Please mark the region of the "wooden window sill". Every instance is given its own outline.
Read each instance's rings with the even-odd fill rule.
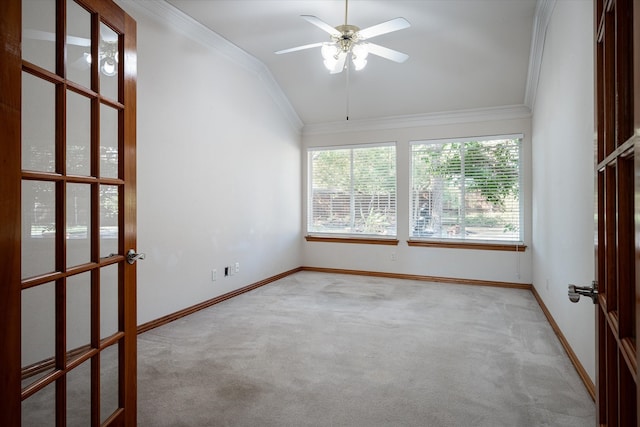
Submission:
[[[497,243],[475,242],[466,242],[458,241],[454,242],[438,241],[412,240],[407,241],[408,246],[425,247],[434,247],[447,248],[462,249],[485,250],[524,252],[528,246],[522,244],[508,243]]]
[[[311,242],[320,242],[341,243],[364,244],[387,245],[397,246],[400,241],[397,239],[390,239],[370,237],[365,238],[353,237],[339,237],[321,236],[317,236],[307,235],[305,237],[306,241]]]

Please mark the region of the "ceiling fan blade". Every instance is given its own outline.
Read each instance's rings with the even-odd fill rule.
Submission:
[[[23,34],[25,38],[35,40],[41,40],[50,41],[54,42],[56,38],[54,32],[48,32],[32,29],[27,28],[23,30]]]
[[[342,34],[338,30],[316,17],[311,15],[301,15],[302,18],[314,25],[333,36],[339,36]]]
[[[325,43],[321,42],[318,42],[320,43],[316,43],[299,46],[287,49],[276,51],[275,54],[283,54],[298,51],[322,46]]]
[[[405,18],[399,17],[367,28],[359,30],[358,35],[360,39],[367,39],[378,36],[384,34],[396,31],[410,27],[410,24]]]
[[[339,55],[339,56],[337,61],[334,67],[330,72],[330,74],[334,74],[341,73],[344,69],[347,56],[348,55],[344,52]]]
[[[398,63],[402,63],[407,60],[409,56],[407,54],[372,43],[365,43],[364,45],[369,53],[385,58]]]
[[[54,33],[50,32],[43,31],[31,29],[24,29],[23,33],[25,38],[35,40],[41,40],[55,42],[56,37]],[[90,39],[73,36],[66,36],[67,44],[70,44],[80,46],[87,47],[91,45]]]
[[[88,47],[92,45],[90,39],[73,36],[67,36],[66,39],[67,44],[75,45],[84,47]]]

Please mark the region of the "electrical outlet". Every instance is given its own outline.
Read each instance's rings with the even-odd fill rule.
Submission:
[[[241,263],[237,262],[235,264],[235,271],[237,274],[240,270],[240,264]]]
[[[392,252],[391,255],[391,261],[395,261],[397,260],[397,256],[396,252]]]
[[[217,277],[217,270],[215,269],[214,268],[211,272],[211,279],[212,281],[216,281]]]

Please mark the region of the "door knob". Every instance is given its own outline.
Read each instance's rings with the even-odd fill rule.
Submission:
[[[598,295],[597,282],[593,280],[591,288],[587,286],[583,287],[570,284],[568,287],[568,296],[571,302],[576,303],[580,300],[580,296],[585,296],[591,298],[594,304],[596,304],[598,299]]]
[[[137,260],[141,260],[145,259],[145,254],[143,253],[136,253],[134,249],[130,249],[127,253],[126,259],[129,264],[134,264]]]

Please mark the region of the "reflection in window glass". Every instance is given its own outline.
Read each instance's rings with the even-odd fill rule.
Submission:
[[[23,180],[22,185],[22,207],[21,218],[22,222],[21,257],[22,278],[27,278],[55,271],[55,257],[56,229],[55,202],[56,194],[54,182]]]
[[[92,60],[91,55],[91,14],[72,0],[67,0],[67,35],[66,39],[67,55],[67,78],[88,88],[91,88],[91,64]]]
[[[67,91],[67,125],[66,129],[67,133],[66,137],[67,153],[67,174],[76,175],[89,176],[91,172],[90,156],[91,144],[91,103],[89,99],[76,93],[71,91]]]
[[[52,1],[32,0],[22,0],[22,58],[27,61],[37,65],[51,72],[55,72],[56,32],[56,2]]]
[[[118,92],[120,79],[118,73],[120,59],[118,34],[103,23],[100,23],[100,35],[101,39],[99,49],[99,58],[100,93],[104,96],[109,98],[115,101],[119,101]]]
[[[23,71],[22,78],[22,125],[21,129],[22,147],[22,169],[27,170],[47,172],[55,172],[55,86],[51,83],[27,73]]]
[[[67,261],[67,266],[69,267],[89,262],[91,259],[91,197],[90,191],[91,187],[89,184],[67,184],[66,219]]]
[[[118,178],[119,153],[118,148],[118,110],[101,103],[100,114],[100,176],[110,178]]]
[[[21,296],[21,348],[23,375],[23,386],[34,382],[45,375],[53,371],[54,366],[51,362],[46,370],[39,369],[33,370],[29,368],[47,366],[47,361],[52,361],[55,354],[55,282],[50,282],[23,290]]]

